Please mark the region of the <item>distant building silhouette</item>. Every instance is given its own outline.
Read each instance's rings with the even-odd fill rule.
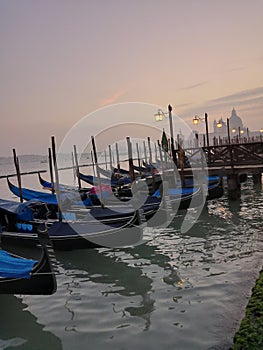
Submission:
[[[240,138],[247,139],[251,138],[258,137],[262,135],[262,131],[252,131],[247,127],[243,124],[242,118],[237,115],[235,108],[233,108],[230,115],[229,120],[229,133],[230,139],[234,139],[238,140]],[[223,141],[225,143],[228,137],[227,126],[227,120],[224,121],[222,117],[218,120],[213,120],[213,128],[209,128],[209,140],[212,145],[217,139],[217,142]],[[197,130],[193,130],[193,132],[200,141],[205,140],[206,136],[203,134],[199,134]]]
[[[242,130],[243,128],[243,124],[242,120],[237,114],[235,110],[235,108],[233,108],[231,114],[230,119],[229,117],[229,122],[230,130],[234,129],[238,129],[240,127]]]
[[[229,126],[230,132],[233,136],[237,135],[241,130],[244,134],[244,132],[246,128],[244,128],[242,120],[237,114],[235,108],[233,108],[229,120]],[[227,135],[227,122],[223,121],[222,116],[218,121],[214,120],[213,129],[214,127],[214,136],[219,137],[217,136],[221,136],[223,137]],[[219,125],[223,125],[220,128]]]
[[[242,119],[238,116],[236,111],[234,107],[229,118],[229,126],[230,136],[231,138],[239,136],[244,136],[248,137],[249,132],[248,128],[244,127]],[[222,117],[218,120],[218,121],[214,120],[213,125],[213,132],[210,133],[210,138],[212,139],[217,138],[221,138],[222,139],[226,137],[227,137],[227,121],[224,121]]]

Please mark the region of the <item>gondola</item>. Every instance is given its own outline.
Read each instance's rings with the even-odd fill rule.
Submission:
[[[111,186],[112,190],[114,191],[118,191],[118,195],[120,198],[119,194],[119,190],[121,192],[123,187],[131,185],[132,183],[131,177],[127,176],[122,177],[118,178],[117,174],[113,174],[113,176],[111,179],[107,178],[100,178],[100,182],[103,185],[107,186]],[[147,185],[149,190],[149,195],[152,195],[159,187],[162,182],[162,179],[160,174],[144,174],[141,178],[145,179]],[[83,181],[91,185],[96,186],[99,184],[99,180],[98,177],[81,173],[79,173],[79,178]],[[136,180],[140,180],[139,176]]]
[[[45,189],[50,190],[54,190],[54,192],[56,188],[56,184],[54,181],[53,186],[51,182],[44,180],[41,176],[39,171],[38,175],[38,178],[40,183],[44,190]],[[60,184],[59,187],[60,190],[63,191],[73,190],[74,191],[78,191],[78,189],[76,187],[62,184]],[[87,188],[86,190],[88,190]]]
[[[78,198],[81,198],[83,202],[83,205],[87,206],[91,206],[94,204],[100,204],[100,202],[98,198],[99,193],[99,189],[98,186],[93,186],[89,188],[84,188],[68,187],[65,185],[60,185],[60,190],[63,194],[63,192],[70,193],[71,191],[76,194],[75,195],[76,197],[81,196]],[[38,173],[39,182],[43,187],[43,188],[51,190],[52,188],[52,184],[41,177],[40,173]],[[101,187],[104,198],[108,196],[108,195],[112,193],[112,189],[110,186],[106,185],[102,185]],[[16,189],[14,193],[18,193],[18,189]],[[14,188],[15,187],[12,183],[12,187]],[[89,197],[90,201],[86,198]],[[66,195],[63,196],[66,197]]]
[[[81,218],[75,219],[75,212],[63,213],[64,221],[61,221],[56,218],[50,217],[50,213],[46,203],[34,201],[30,201],[22,203],[0,200],[0,219],[2,230],[0,234],[1,241],[5,244],[14,244],[24,246],[35,246],[38,242],[37,229],[43,223],[45,223],[51,240],[55,249],[68,250],[84,248],[105,247],[114,246],[119,247],[135,245],[142,238],[144,225],[140,225],[144,219],[141,212],[132,210],[129,214],[115,212],[114,218],[107,212],[108,218],[104,216],[104,220],[91,214],[88,209],[83,209]],[[67,213],[67,221],[65,218]]]
[[[8,187],[13,194],[19,198],[22,193],[22,198],[27,201],[35,199],[42,202],[46,203],[49,205],[58,205],[57,197],[56,194],[49,193],[25,188],[21,188],[21,194],[19,187],[16,186],[7,178]],[[64,202],[68,202],[70,201],[75,203],[75,205],[92,205],[92,201],[86,196],[84,196],[76,191],[68,190],[63,190],[65,191],[60,191],[60,199],[62,203]]]
[[[202,187],[198,187],[192,188],[194,187],[190,188],[178,188],[168,189],[169,198],[170,200],[170,204],[174,210],[183,210],[187,209],[192,205],[196,207],[201,206],[204,202],[205,195],[204,194],[201,188]],[[161,202],[162,194],[160,190],[161,189],[156,190],[156,191],[153,196],[149,197],[146,203],[147,204],[151,204],[155,202],[158,198]]]
[[[223,196],[224,192],[224,190],[222,182],[222,178],[216,175],[209,175],[206,177],[207,185],[207,195],[206,199],[209,200],[219,198]],[[194,183],[194,181],[193,177],[187,177],[184,179],[184,183],[185,187],[192,187]]]
[[[29,189],[23,188],[21,189],[21,193],[19,187],[18,187],[11,183],[11,182],[7,176],[7,180],[8,186],[10,190],[15,196],[20,197],[21,194],[24,200],[29,200],[36,199],[40,201],[42,201],[51,205],[57,205],[57,198],[55,194],[37,191]]]
[[[90,190],[90,188],[76,188],[78,187],[68,185],[60,184],[59,186],[59,190],[63,192],[68,191],[72,191],[80,194],[83,195],[89,192]],[[44,189],[52,191],[50,190],[53,190],[55,193],[56,188],[56,184],[55,182],[52,186],[52,183],[43,179],[39,171],[38,176],[38,177],[40,184],[43,188]]]
[[[55,258],[53,249],[44,226],[39,227],[37,238],[38,242],[41,244],[42,254],[39,260],[28,259],[11,253],[5,250],[0,250],[0,294],[12,294],[35,295],[50,295],[55,293],[57,287],[55,275],[52,264],[55,262]]]
[[[193,197],[195,198],[194,203],[197,203],[197,205],[201,205],[203,202],[203,195],[201,191],[198,187],[191,187],[190,186],[183,188],[178,188],[169,190],[171,197],[171,202],[175,208],[182,209],[187,209],[190,205]],[[154,193],[154,188],[153,186],[151,193],[143,206],[143,209],[146,215],[146,219],[153,215],[155,211],[157,211],[161,201],[161,196],[159,187],[161,183],[158,178],[158,181],[155,187],[156,189]],[[121,201],[129,201],[132,196],[132,192],[130,187],[122,187],[115,192],[116,197]],[[100,205],[100,201],[97,194],[89,195],[94,205]],[[149,177],[141,181],[145,181],[149,189],[150,183],[153,179]],[[107,187],[106,185],[102,185],[102,188]],[[108,191],[104,191],[105,194]],[[96,209],[94,207],[94,213]],[[179,207],[178,202],[180,202]]]
[[[208,191],[206,199],[209,200],[216,199],[222,197],[224,194],[224,190],[223,186],[222,181],[219,181],[219,182],[211,184],[208,185]]]
[[[190,205],[193,197],[196,200],[194,200],[197,205],[201,205],[203,202],[203,196],[201,190],[197,187],[188,187],[184,188],[178,188],[169,190],[171,197],[171,202],[175,208],[182,209],[187,209]],[[152,190],[152,195],[148,197],[145,203],[142,208],[146,214],[146,218],[150,217],[157,211],[161,201],[161,196],[159,188],[160,186],[160,182],[156,187],[157,189],[154,194]],[[115,193],[120,200],[121,201],[129,201],[132,196],[132,192],[130,188],[123,187],[116,192]],[[100,205],[100,201],[97,194],[89,195],[90,199],[91,198],[94,205]],[[95,212],[97,211],[96,206],[93,212],[95,217],[96,216]],[[145,179],[146,183],[153,179]],[[100,211],[100,216],[102,219],[102,215]],[[104,191],[104,195],[105,193],[108,191]],[[105,213],[105,210],[101,211]],[[180,202],[179,207],[178,202]]]
[[[91,185],[96,186],[100,183],[98,182],[100,181],[101,184],[113,187],[113,188],[119,186],[123,186],[131,183],[131,178],[126,176],[127,177],[122,177],[118,179],[117,176],[114,175],[111,179],[109,178],[103,178],[102,176],[99,181],[99,178],[97,176],[87,175],[80,172],[79,173],[79,179]]]
[[[98,166],[99,173],[107,178],[112,178],[113,175],[118,175],[122,177],[128,176],[128,177],[130,176],[130,172],[128,170],[120,168],[112,168],[111,170],[102,168]]]

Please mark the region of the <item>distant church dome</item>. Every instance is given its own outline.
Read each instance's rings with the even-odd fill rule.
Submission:
[[[232,112],[231,113],[231,117],[230,115],[229,122],[230,128],[235,128],[237,129],[238,127],[243,128],[243,124],[242,120],[236,113],[235,109],[233,108]]]

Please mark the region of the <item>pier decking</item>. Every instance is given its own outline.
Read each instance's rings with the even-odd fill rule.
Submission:
[[[195,169],[195,170],[202,169],[207,171],[211,175],[217,174],[218,175],[227,177],[229,195],[234,199],[240,197],[240,180],[245,176],[249,174],[253,176],[254,183],[260,183],[263,170],[263,141],[261,139],[256,141],[239,143],[234,143],[216,144],[212,146],[206,146],[184,149],[185,155],[188,159],[191,165],[191,168],[184,167],[179,170],[182,171],[186,174]],[[197,163],[195,159],[200,151],[202,154],[202,161],[200,166],[200,161]]]

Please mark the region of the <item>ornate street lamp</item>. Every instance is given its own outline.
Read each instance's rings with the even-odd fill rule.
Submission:
[[[205,113],[205,117],[200,117],[197,115],[196,114],[194,118],[193,119],[193,124],[196,125],[200,122],[205,122],[206,128],[206,138],[208,148],[209,146],[209,140],[208,123],[208,117],[207,113]]]
[[[217,123],[217,128],[222,128],[223,125],[222,120],[221,118]]]
[[[172,112],[172,107],[169,103],[168,108],[168,112],[165,112],[159,108],[156,114],[154,114],[155,120],[158,121],[163,121],[166,117],[168,114],[170,130],[171,140],[171,146],[172,156],[175,164],[177,164],[176,155],[174,145],[174,136],[173,129]]]
[[[193,119],[193,124],[197,125],[198,123],[199,125],[200,120],[201,122],[203,118],[201,118],[197,115],[195,115],[195,117]]]
[[[167,114],[169,119],[170,129],[171,140],[173,143],[174,139],[173,129],[172,114],[172,107],[169,103],[168,108],[168,112],[164,112],[162,109],[158,109],[157,113],[155,114],[154,115],[156,121],[163,121],[167,116]]]
[[[154,114],[155,119],[158,123],[158,121],[164,121],[162,120],[166,117],[165,114],[168,114],[164,112],[160,109],[159,108],[156,114]]]

